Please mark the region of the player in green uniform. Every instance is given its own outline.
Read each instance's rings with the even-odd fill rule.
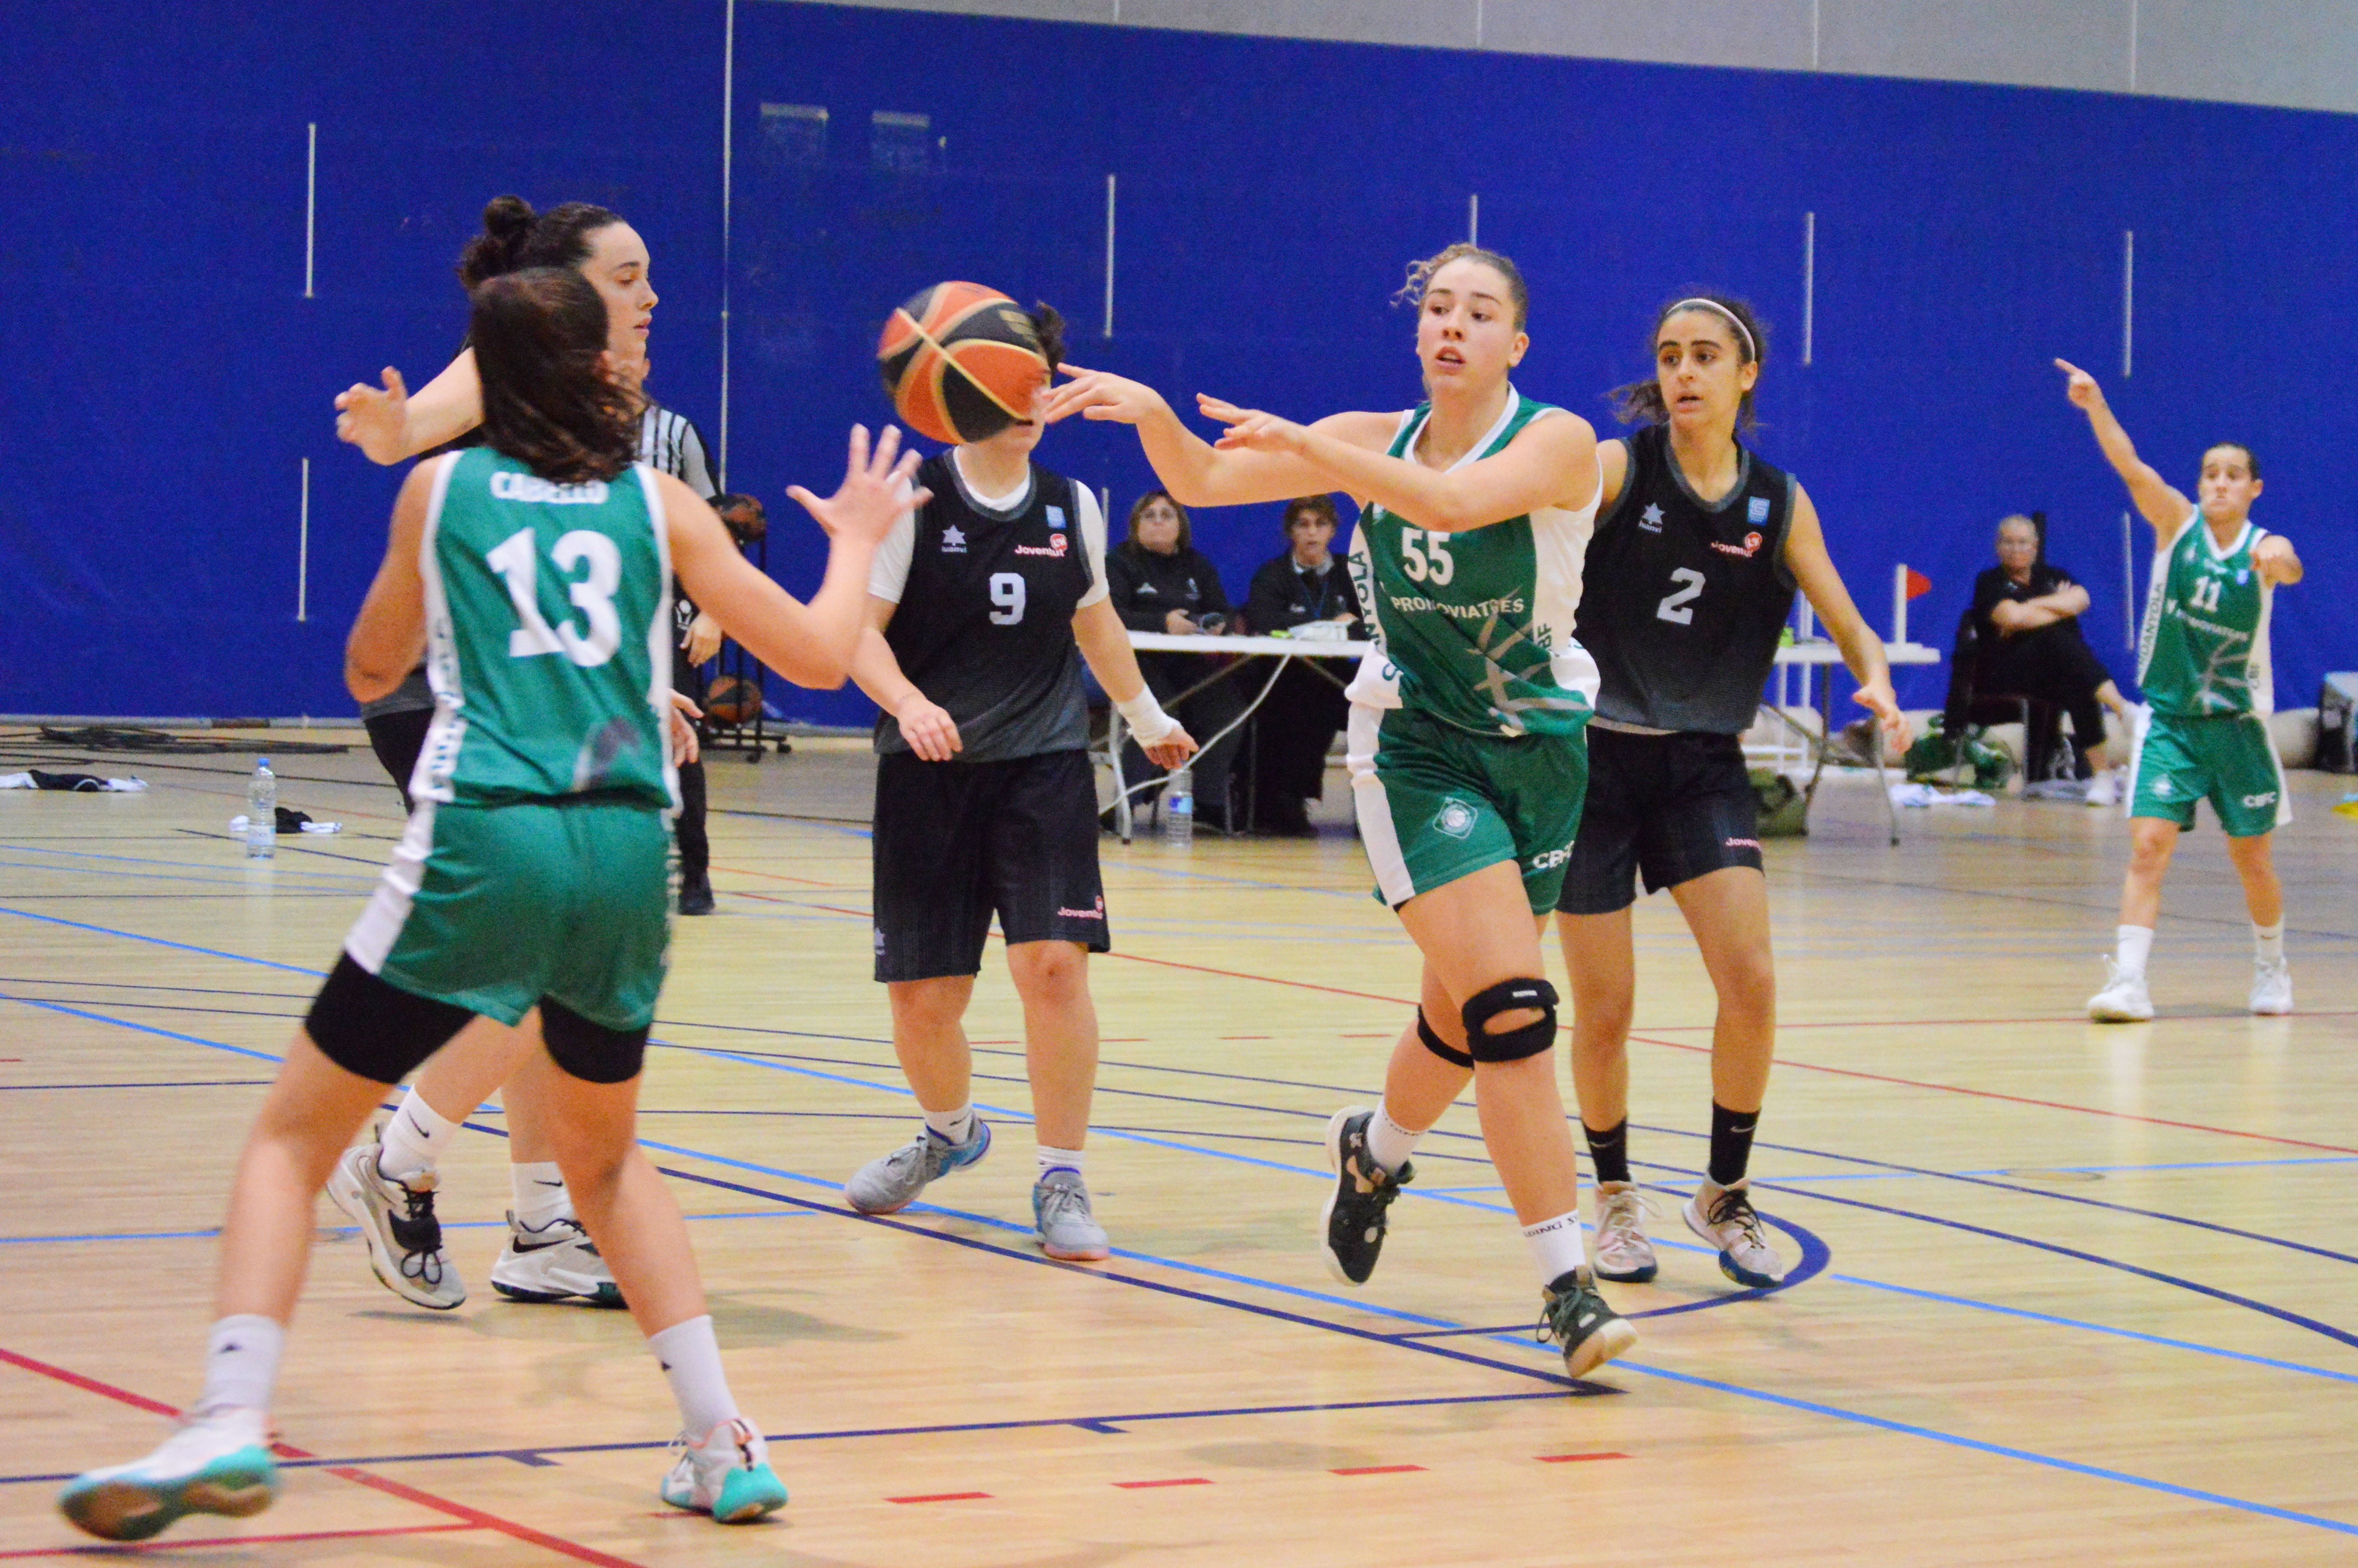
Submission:
[[[174,1436],[144,1460],[81,1476],[59,1498],[69,1519],[104,1540],[145,1540],[188,1513],[252,1514],[276,1496],[268,1403],[312,1240],[314,1199],[340,1152],[387,1090],[481,1014],[513,1025],[537,1005],[546,1049],[523,1069],[539,1076],[565,1180],[674,1389],[683,1414],[682,1454],[659,1491],[665,1501],[730,1523],[760,1517],[786,1501],[758,1434],[730,1397],[684,1222],[665,1184],[633,1142],[638,1076],[666,956],[666,814],[676,802],[668,741],[672,574],[770,667],[805,685],[839,684],[864,627],[866,583],[875,545],[912,500],[893,431],[871,452],[856,429],[845,485],[829,500],[795,492],[835,537],[824,587],[806,607],[745,562],[710,510],[679,481],[633,462],[639,411],[606,348],[607,313],[592,286],[569,268],[510,273],[476,288],[471,336],[481,371],[487,447],[437,458],[413,469],[395,505],[386,554],[347,643],[347,683],[363,701],[395,687],[426,652],[438,703],[410,827],[288,1052],[245,1146],[226,1223],[203,1392]]]
[[[1511,261],[1462,243],[1412,266],[1405,294],[1418,306],[1416,345],[1428,400],[1410,412],[1337,414],[1307,426],[1199,395],[1200,411],[1228,427],[1209,445],[1186,429],[1160,395],[1133,381],[1076,370],[1048,412],[1131,423],[1168,492],[1185,506],[1242,504],[1340,489],[1363,503],[1351,566],[1378,645],[1351,686],[1350,760],[1360,830],[1383,897],[1422,952],[1422,1006],[1392,1053],[1382,1106],[1342,1109],[1328,1126],[1328,1155],[1337,1175],[1324,1223],[1328,1264],[1355,1284],[1368,1278],[1416,1140],[1441,1118],[1472,1068],[1483,1136],[1539,1270],[1546,1334],[1562,1346],[1567,1369],[1578,1377],[1634,1344],[1635,1332],[1597,1296],[1578,1222],[1576,1162],[1553,1067],[1557,994],[1544,978],[1538,935],[1556,902],[1583,804],[1585,727],[1598,672],[1572,633],[1600,479],[1594,431],[1585,419],[1520,395],[1508,378],[1527,350],[1528,290]]]
[[[2249,509],[2263,489],[2257,459],[2239,442],[2218,443],[2202,454],[2198,505],[2141,460],[2092,376],[2060,359],[2070,401],[2086,412],[2099,445],[2156,533],[2156,549],[2140,638],[2139,678],[2147,708],[2136,738],[2130,785],[2132,858],[2123,889],[2116,948],[2104,988],[2088,1002],[2090,1018],[2102,1022],[2144,1021],[2154,1016],[2145,973],[2159,909],[2162,883],[2180,832],[2194,826],[2196,802],[2208,799],[2228,837],[2229,856],[2243,883],[2255,943],[2255,975],[2247,1006],[2256,1015],[2292,1011],[2291,981],[2282,940],[2282,890],[2272,862],[2270,834],[2290,816],[2285,782],[2266,718],[2274,708],[2268,638],[2273,591],[2301,580],[2304,569],[2290,542],[2251,523]]]

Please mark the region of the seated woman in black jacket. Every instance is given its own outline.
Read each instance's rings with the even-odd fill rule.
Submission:
[[[2050,703],[2071,714],[2074,747],[2096,776],[2086,798],[2092,806],[2117,804],[2118,777],[2109,767],[2102,713],[2109,707],[2127,728],[2133,724],[2132,713],[2108,672],[2082,638],[2076,618],[2089,608],[2089,594],[2067,572],[2046,560],[2044,514],[2009,515],[1999,524],[1996,546],[1998,564],[1977,576],[1970,621],[1974,642],[1970,661],[1962,646],[1954,662],[1946,731],[1958,734],[1965,721],[1960,689],[1968,681],[1973,696],[2020,695]]]
[[[1322,672],[1316,661],[1296,659],[1282,671],[1254,717],[1255,829],[1291,837],[1312,834],[1305,804],[1323,795],[1327,752],[1348,715],[1342,685]],[[1319,621],[1356,627],[1362,613],[1347,569],[1330,549],[1338,525],[1333,499],[1323,494],[1298,498],[1286,505],[1283,528],[1290,548],[1255,571],[1243,611],[1248,633],[1262,636]]]
[[[1130,511],[1127,538],[1106,557],[1110,601],[1126,626],[1134,631],[1179,634],[1227,632],[1230,605],[1212,561],[1193,547],[1187,512],[1165,492],[1157,489],[1141,495]],[[1194,734],[1207,741],[1239,718],[1247,699],[1233,675],[1185,697],[1177,695],[1218,672],[1221,661],[1212,655],[1141,651],[1138,655],[1140,669],[1154,696]],[[1229,780],[1239,733],[1232,733],[1217,744],[1208,744],[1192,761],[1197,821],[1225,830],[1229,825]],[[1122,769],[1124,788],[1159,774],[1133,743],[1125,746]],[[1141,806],[1159,792],[1150,789],[1131,797]]]

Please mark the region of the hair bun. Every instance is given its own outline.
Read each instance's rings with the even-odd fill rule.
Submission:
[[[536,218],[533,207],[520,197],[510,194],[497,196],[482,209],[482,231],[464,248],[456,269],[462,285],[471,290],[485,280],[516,270]]]

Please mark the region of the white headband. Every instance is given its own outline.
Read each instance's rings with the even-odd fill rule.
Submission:
[[[1689,308],[1703,308],[1720,315],[1733,326],[1743,338],[1749,358],[1755,362],[1758,362],[1759,354],[1751,334],[1741,319],[1726,306],[1710,298],[1697,297],[1678,301],[1663,312],[1663,319]]]

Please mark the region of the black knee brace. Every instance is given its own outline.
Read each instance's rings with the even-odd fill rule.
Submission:
[[[1559,995],[1549,981],[1537,978],[1505,980],[1476,994],[1464,1004],[1463,1019],[1472,1059],[1476,1062],[1504,1063],[1523,1059],[1547,1050],[1553,1044],[1557,1028],[1555,1009]],[[1527,1025],[1495,1033],[1487,1028],[1491,1020],[1503,1012],[1536,1009],[1542,1016]]]
[[[1469,1069],[1474,1065],[1474,1055],[1453,1048],[1433,1029],[1420,1006],[1416,1018],[1416,1029],[1420,1041],[1432,1054],[1459,1068]]]

